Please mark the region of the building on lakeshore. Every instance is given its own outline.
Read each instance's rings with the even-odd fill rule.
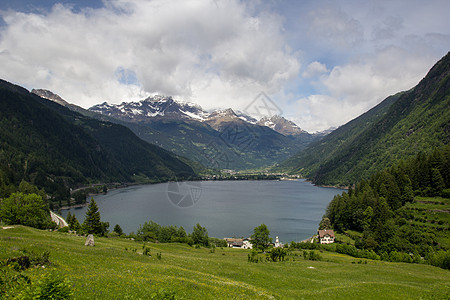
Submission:
[[[225,238],[225,239],[227,243],[228,247],[232,248],[251,249],[252,249],[252,245],[249,238]]]
[[[325,229],[323,230],[318,230],[319,243],[321,244],[325,244],[334,243],[335,237],[334,231],[329,229]]]

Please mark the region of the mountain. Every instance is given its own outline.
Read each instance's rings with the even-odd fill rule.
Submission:
[[[174,100],[172,97],[161,96],[157,95],[138,102],[123,102],[118,105],[111,105],[105,102],[101,104],[93,106],[88,110],[104,115],[113,116],[118,119],[126,121],[138,122],[146,122],[149,117],[157,119],[164,118],[175,120],[204,120],[208,113],[198,106],[196,104],[183,102]]]
[[[258,124],[257,120],[241,112],[236,112],[231,109],[217,110],[209,113],[196,104],[177,101],[170,97],[154,96],[138,102],[124,102],[118,105],[104,103],[93,106],[89,110],[104,116],[115,118],[131,129],[136,134],[144,140],[161,146],[166,149],[200,163],[210,168],[242,169],[255,168],[274,164],[287,158],[303,148],[312,141],[319,138],[304,132],[293,136],[282,134],[263,124]],[[300,133],[301,129],[291,122],[284,119],[286,124],[279,123],[277,129],[282,132],[285,125],[290,127],[286,132],[293,131],[295,126]]]
[[[68,188],[94,182],[132,182],[137,176],[158,180],[167,180],[175,177],[184,178],[195,175],[194,171],[174,154],[140,139],[124,126],[91,118],[31,93],[20,87],[0,80],[0,177],[1,185],[5,186],[10,184],[17,185],[24,179],[53,194],[63,187]],[[59,196],[64,197],[65,192],[60,192]]]
[[[289,159],[280,164],[280,168],[295,173],[300,173],[309,178],[317,184],[336,184],[349,185],[361,179],[367,179],[373,173],[391,165],[398,160],[410,157],[422,151],[429,151],[435,147],[439,147],[448,143],[450,139],[450,53],[435,64],[423,80],[413,89],[389,97],[371,110],[337,129],[321,140],[312,144]]]
[[[303,134],[307,134],[307,132],[303,130],[299,127],[293,122],[288,120],[283,117],[278,115],[275,115],[271,117],[265,117],[258,121],[257,124],[262,126],[266,126],[284,135],[289,135],[293,136]]]

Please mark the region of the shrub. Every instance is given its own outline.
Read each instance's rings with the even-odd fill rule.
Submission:
[[[269,255],[273,262],[280,261],[284,261],[284,258],[287,254],[287,250],[283,248],[279,247],[275,248],[274,248],[271,250]]]
[[[54,228],[54,224],[51,220],[49,208],[40,195],[35,194],[13,193],[11,196],[5,199],[1,200],[0,211],[0,219],[6,224],[19,224],[40,229]]]
[[[448,250],[446,251],[440,250],[438,251],[433,253],[433,252],[428,254],[426,258],[426,262],[431,265],[445,269],[450,270],[450,251]]]
[[[39,280],[26,288],[20,298],[27,299],[69,299],[73,298],[73,293],[70,281],[69,281],[60,275],[54,272],[51,272],[46,274]]]

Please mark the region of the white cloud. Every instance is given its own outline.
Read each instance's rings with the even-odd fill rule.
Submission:
[[[332,44],[336,47],[347,49],[355,46],[361,43],[364,38],[363,33],[363,29],[361,23],[347,14],[338,7],[328,4],[326,4],[317,9],[310,12],[309,15],[310,20],[309,25],[309,30],[308,34],[318,40],[322,40],[323,42]]]
[[[68,6],[57,5],[49,12],[41,10],[37,13],[0,12],[6,24],[0,28],[0,78],[31,88],[48,88],[69,101],[86,107],[103,101],[116,102],[141,99],[149,94],[160,93],[195,102],[207,109],[231,107],[242,111],[262,90],[275,101],[287,117],[298,121],[300,127],[313,131],[340,125],[366,111],[391,94],[413,87],[422,78],[432,65],[450,49],[450,20],[446,13],[450,8],[450,2],[445,0],[429,0],[425,6],[420,0],[412,0],[406,4],[398,0],[368,1],[348,0],[340,2],[325,0],[306,1],[236,0],[104,0],[104,8],[71,10]],[[300,74],[300,62],[306,66]]]
[[[322,130],[341,125],[355,118],[368,110],[392,94],[412,88],[424,77],[431,66],[436,62],[432,59],[416,55],[398,47],[388,47],[373,55],[367,55],[356,61],[340,66],[334,67],[329,74],[320,77],[319,84],[328,93],[309,96],[296,100],[299,124],[306,130]]]
[[[3,18],[7,25],[1,32],[0,43],[0,77],[29,87],[48,88],[70,101],[86,107],[102,101],[118,102],[138,99],[150,93],[160,93],[182,98],[192,98],[205,107],[222,106],[243,106],[261,91],[274,92],[280,90],[285,82],[297,76],[300,66],[298,60],[284,42],[282,20],[275,14],[264,12],[254,12],[251,7],[237,0],[223,1],[204,1],[200,0],[172,1],[115,0],[105,2],[105,7],[100,9],[88,9],[75,12],[66,6],[56,5],[46,14],[3,12]],[[133,75],[133,80],[128,82],[118,75],[122,69]]]
[[[302,74],[303,77],[305,78],[309,78],[316,77],[323,74],[324,73],[328,72],[328,70],[325,64],[323,64],[317,61],[313,61],[315,62],[310,63]]]

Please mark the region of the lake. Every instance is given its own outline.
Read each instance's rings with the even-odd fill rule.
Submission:
[[[221,238],[228,237],[249,237],[253,232],[253,228],[263,223],[267,225],[271,233],[271,237],[279,236],[280,241],[287,243],[291,241],[301,241],[315,234],[319,224],[328,204],[335,195],[342,193],[341,189],[318,187],[304,180],[292,181],[212,181],[169,183],[136,186],[109,191],[104,195],[93,196],[98,205],[102,221],[109,221],[111,231],[115,224],[119,224],[125,233],[136,232],[141,224],[147,221],[152,220],[161,225],[172,225],[183,226],[187,233],[191,232],[194,225],[199,223],[207,229],[210,236]],[[63,217],[67,216],[68,211],[75,215],[81,224],[84,220],[87,207],[63,210]]]

